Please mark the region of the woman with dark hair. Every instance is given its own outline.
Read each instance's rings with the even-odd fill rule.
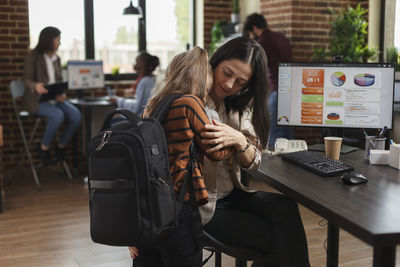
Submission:
[[[40,33],[39,40],[37,46],[27,54],[25,61],[24,74],[24,79],[26,88],[23,99],[23,104],[29,112],[48,119],[46,127],[41,144],[38,147],[42,162],[46,165],[50,162],[50,146],[53,138],[66,117],[68,121],[58,142],[55,146],[57,160],[64,160],[65,156],[64,148],[75,132],[81,121],[81,114],[79,110],[68,101],[65,93],[57,95],[52,99],[44,98],[40,97],[48,92],[44,85],[47,85],[62,82],[60,58],[56,55],[60,42],[60,30],[54,27],[46,27]]]
[[[254,261],[252,267],[271,266],[309,266],[307,242],[297,203],[283,195],[267,192],[257,192],[247,187],[240,182],[241,169],[250,173],[256,171],[261,162],[261,151],[268,143],[269,120],[267,106],[267,59],[263,49],[256,41],[243,37],[239,37],[226,43],[217,50],[211,58],[210,62],[214,72],[214,84],[207,101],[208,108],[216,110],[218,114],[220,122],[214,119],[212,125],[205,125],[202,135],[204,144],[215,145],[205,152],[213,152],[228,146],[233,146],[237,151],[231,159],[220,162],[215,162],[205,159],[204,166],[204,177],[210,201],[200,209],[205,230],[219,240],[230,245],[263,251],[270,256]]]
[[[156,78],[153,74],[153,72],[159,64],[159,58],[151,55],[147,53],[142,53],[136,58],[136,62],[133,68],[138,73],[138,77],[133,87],[133,88],[136,93],[134,99],[130,99],[119,97],[111,99],[111,102],[117,103],[118,108],[123,108],[128,109],[140,116],[141,116],[148,101],[151,95],[151,92],[155,86]]]

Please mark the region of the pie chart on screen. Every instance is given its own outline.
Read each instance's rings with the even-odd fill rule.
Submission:
[[[331,83],[335,86],[341,86],[345,83],[346,79],[345,73],[338,71],[332,74],[330,78],[331,79]]]
[[[354,82],[356,85],[363,86],[370,86],[374,84],[375,80],[375,75],[366,73],[362,73],[360,74],[356,74],[354,77]]]

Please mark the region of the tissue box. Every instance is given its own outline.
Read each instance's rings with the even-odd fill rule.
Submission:
[[[396,145],[390,145],[390,166],[391,166],[395,168],[400,169],[400,146]]]
[[[370,159],[369,157],[370,164],[381,165],[389,165],[390,163],[390,157],[391,151],[387,150],[370,150]]]

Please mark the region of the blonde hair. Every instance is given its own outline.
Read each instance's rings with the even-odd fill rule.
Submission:
[[[164,82],[164,87],[149,101],[150,105],[148,108],[147,116],[151,116],[160,102],[169,95],[177,93],[184,94],[191,94],[195,95],[201,99],[204,99],[207,93],[206,91],[207,83],[207,77],[210,67],[209,68],[208,57],[206,51],[197,46],[190,50],[176,55],[169,64],[166,72],[166,76]]]

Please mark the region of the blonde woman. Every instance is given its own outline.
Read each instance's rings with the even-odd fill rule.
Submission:
[[[133,266],[184,267],[190,266],[192,267],[201,266],[202,256],[201,252],[202,248],[198,243],[196,233],[200,229],[192,229],[197,225],[201,224],[199,216],[191,216],[197,212],[198,206],[206,204],[209,200],[202,173],[203,167],[203,156],[205,155],[212,160],[222,160],[228,157],[232,151],[230,147],[210,153],[204,152],[211,147],[202,143],[201,133],[206,125],[210,123],[204,108],[204,101],[212,85],[207,53],[197,46],[191,50],[177,55],[170,63],[166,74],[165,85],[161,91],[150,100],[148,106],[143,113],[145,117],[151,116],[162,99],[172,94],[179,93],[184,95],[180,98],[174,101],[162,122],[166,135],[168,146],[169,160],[171,176],[177,196],[182,189],[182,183],[187,174],[187,168],[190,157],[189,153],[190,145],[194,142],[202,153],[193,174],[193,184],[195,189],[197,204],[185,200],[179,215],[179,221],[177,229],[159,242],[151,249],[145,249],[130,247],[131,256],[134,260]]]

